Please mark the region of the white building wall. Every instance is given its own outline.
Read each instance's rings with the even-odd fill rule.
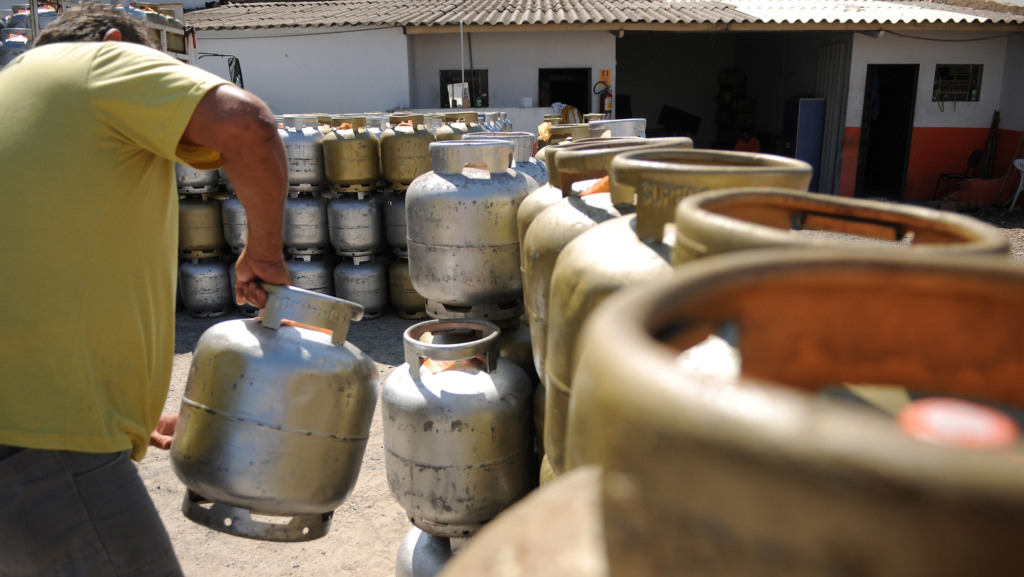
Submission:
[[[231,54],[239,58],[246,88],[265,100],[275,113],[356,113],[408,107],[410,103],[409,54],[406,37],[399,27],[373,30],[338,29],[309,31],[255,30],[197,32],[197,50],[201,53]],[[227,58],[207,56],[197,61],[200,67],[226,78],[228,74]]]
[[[914,37],[934,39],[924,40],[887,33],[876,39],[863,34],[854,34],[851,73],[846,121],[848,127],[860,127],[868,64],[919,64],[914,126],[925,127],[986,127],[990,125],[993,111],[999,109],[1003,101],[1004,59],[1007,55],[1007,36],[972,32],[913,32]],[[982,83],[978,102],[946,102],[940,110],[939,103],[931,101],[936,64],[983,64]],[[982,40],[966,41],[974,38],[987,38]],[[1021,82],[1018,73],[1015,82]]]
[[[410,35],[413,55],[412,68],[412,107],[424,109],[437,109],[439,105],[440,83],[440,70],[462,69],[464,52],[466,70],[470,69],[470,42],[472,50],[472,68],[488,70],[490,108],[520,108],[522,97],[531,97],[537,106],[540,68],[591,68],[591,84],[598,82],[601,68],[612,70],[613,94],[615,79],[615,36],[607,32],[564,32],[517,32],[475,33],[461,44],[459,33]],[[598,96],[592,94],[591,110],[598,110]]]

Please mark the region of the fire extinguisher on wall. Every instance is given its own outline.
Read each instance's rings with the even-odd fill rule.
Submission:
[[[594,86],[594,93],[600,95],[600,112],[605,114],[610,115],[612,111],[612,95],[611,88],[605,81],[598,81]]]

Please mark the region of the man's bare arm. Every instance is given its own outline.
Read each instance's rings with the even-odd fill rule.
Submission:
[[[236,302],[247,302],[262,308],[266,302],[266,294],[259,286],[260,280],[275,284],[289,284],[290,280],[282,255],[283,213],[288,184],[287,157],[271,109],[255,95],[229,84],[213,88],[198,104],[181,139],[182,144],[200,145],[220,152],[224,169],[246,211],[248,234],[247,244],[236,264]]]

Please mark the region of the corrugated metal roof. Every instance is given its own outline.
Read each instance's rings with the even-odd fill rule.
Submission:
[[[318,1],[242,2],[185,13],[186,23],[200,30],[367,26],[441,27],[458,25],[460,21],[471,26],[576,25],[651,25],[652,29],[668,24],[732,25],[737,24],[795,25],[869,23],[890,24],[961,23],[1024,23],[1024,10],[981,0],[962,0],[968,6],[924,0],[534,0],[322,0]]]
[[[764,23],[890,23],[929,23],[1022,21],[1019,17],[1014,21],[1011,14],[923,0],[846,0],[825,2],[818,0],[730,0],[732,4],[740,11]]]

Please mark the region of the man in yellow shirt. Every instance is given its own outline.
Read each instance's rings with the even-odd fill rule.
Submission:
[[[217,77],[149,48],[146,31],[120,9],[93,3],[68,12],[39,36],[36,46],[0,70],[0,176],[0,270],[4,270],[0,291],[0,562],[1,575],[180,575],[170,540],[130,459],[141,460],[149,443],[167,449],[175,417],[160,415],[168,389],[173,352],[177,234],[176,160],[201,169],[224,168],[247,212],[249,242],[237,262],[236,300],[264,306],[266,297],[258,282],[288,284],[289,276],[282,258],[282,215],[287,186],[287,162],[271,111],[259,98]]]

